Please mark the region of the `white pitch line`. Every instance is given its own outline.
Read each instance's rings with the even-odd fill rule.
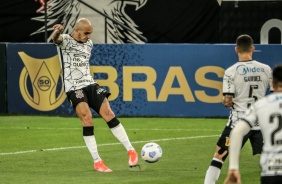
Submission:
[[[45,151],[55,151],[62,150],[75,149],[79,149],[87,147],[85,146],[74,146],[72,147],[68,147],[52,148],[36,150],[19,151],[15,152],[0,153],[0,156],[7,155],[15,155],[20,154],[31,153]],[[220,135],[211,135],[207,136],[199,136],[187,137],[173,138],[157,139],[153,140],[139,141],[135,141],[131,143],[133,144],[137,144],[141,143],[154,142],[168,141],[177,140],[184,140],[191,139],[206,138],[217,137]],[[105,144],[99,144],[98,147],[103,146],[107,146],[118,145],[122,143],[107,143]]]
[[[0,131],[2,129],[6,130],[9,129],[26,130],[79,130],[83,128],[54,128],[38,127],[0,127]],[[213,129],[180,129],[182,128],[176,129],[160,129],[156,128],[150,129],[134,129],[126,128],[126,130],[128,130],[145,131],[151,130],[156,131],[221,131],[218,129],[219,130]],[[110,130],[107,128],[98,128],[94,130]]]
[[[72,130],[83,129],[81,128],[64,128],[66,127],[62,128],[54,128],[38,127],[0,127],[0,131],[2,129],[8,130],[6,129],[10,129],[25,130]]]

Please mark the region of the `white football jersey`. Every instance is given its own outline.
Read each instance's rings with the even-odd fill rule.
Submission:
[[[228,94],[233,95],[233,103],[231,115],[230,119],[234,119],[226,124],[232,127],[235,125],[230,125],[236,122],[236,120],[240,119],[249,106],[253,104],[256,100],[260,99],[265,96],[267,91],[271,84],[272,80],[271,72],[272,72],[271,68],[267,65],[254,60],[250,61],[238,62],[231,66],[225,71],[223,79],[223,95]]]
[[[64,41],[57,45],[57,48],[59,57],[61,64],[63,75],[64,82],[65,92],[68,92],[74,90],[80,89],[89,85],[95,83],[95,82],[90,72],[89,59],[91,54],[91,50],[93,46],[93,42],[89,39],[86,43],[82,43],[78,42],[74,39],[68,34],[62,34],[63,40]]]
[[[258,101],[247,110],[243,119],[252,126],[255,126],[256,122],[258,121],[264,140],[263,153],[262,151],[260,163],[262,168],[262,176],[282,175],[282,92],[276,93],[271,94],[264,98]]]

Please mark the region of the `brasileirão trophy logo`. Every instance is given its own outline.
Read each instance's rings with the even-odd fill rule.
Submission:
[[[44,111],[50,111],[55,109],[61,105],[65,101],[66,97],[62,83],[58,85],[60,80],[62,80],[60,63],[59,60],[58,55],[45,59],[40,59],[34,58],[30,56],[23,52],[18,52],[25,66],[22,70],[20,75],[19,84],[20,90],[23,97],[26,102],[32,107],[37,110]],[[61,86],[61,89],[56,89]]]

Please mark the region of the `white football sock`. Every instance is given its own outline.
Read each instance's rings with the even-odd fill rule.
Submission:
[[[115,127],[110,129],[112,133],[123,145],[126,149],[127,151],[132,150],[134,149],[130,142],[126,132],[122,124],[121,123]]]
[[[101,159],[98,153],[96,141],[94,134],[93,136],[83,136],[84,140],[89,151],[92,156],[92,157],[95,163],[96,162],[97,162],[101,160]]]
[[[222,170],[217,167],[213,166],[209,166],[209,167],[206,173],[205,180],[204,184],[215,184],[219,177],[221,172],[221,171]],[[224,163],[220,160],[215,158],[212,159],[223,164]]]

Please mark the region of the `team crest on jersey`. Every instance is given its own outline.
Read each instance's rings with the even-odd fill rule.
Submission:
[[[226,138],[225,146],[230,146],[230,139],[231,138],[227,137]]]
[[[76,98],[79,98],[80,99],[84,97],[83,91],[80,89],[75,91],[76,95]]]

